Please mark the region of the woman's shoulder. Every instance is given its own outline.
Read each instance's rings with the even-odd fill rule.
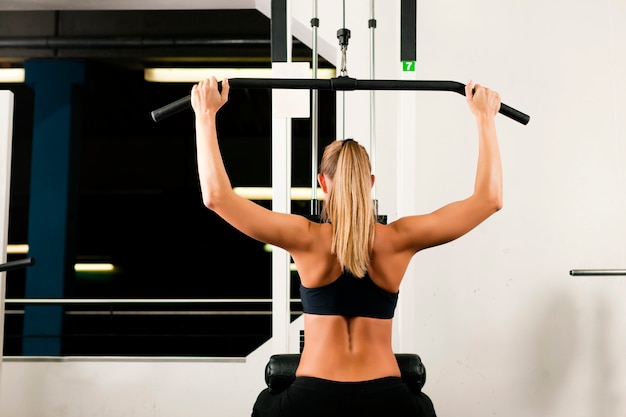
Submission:
[[[375,236],[387,239],[392,239],[393,234],[397,231],[394,227],[394,223],[390,224],[376,223],[375,228]]]
[[[332,238],[332,226],[328,223],[321,223],[301,215],[290,215],[291,222],[289,226],[285,221],[282,225],[284,229],[284,233],[289,236],[287,244],[286,249],[294,254],[304,251],[304,253],[323,247],[330,247],[330,243]]]
[[[388,224],[377,224],[375,231],[375,248],[382,253],[392,253],[403,252],[412,247],[412,243],[416,238],[416,225],[408,222],[406,218],[402,218]]]

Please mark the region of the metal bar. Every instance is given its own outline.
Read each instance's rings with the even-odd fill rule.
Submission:
[[[11,187],[11,160],[13,140],[14,95],[12,91],[0,91],[0,168],[1,176],[0,187],[0,250],[1,262],[6,261],[6,254],[9,224],[9,211]],[[5,307],[4,302],[6,290],[6,273],[0,273],[0,382],[2,379],[2,359],[4,348],[4,339],[5,329],[4,325],[5,311]],[[4,263],[1,272],[10,268],[11,263]],[[21,263],[17,264],[21,267]]]
[[[271,303],[273,299],[122,299],[80,299],[58,298],[11,298],[4,301],[8,304],[207,304],[230,303]],[[290,299],[291,302],[300,302],[300,299]]]
[[[268,310],[256,311],[232,310],[221,310],[219,311],[66,311],[65,314],[75,316],[108,316],[112,315],[121,316],[227,316],[225,315],[246,316],[271,315],[272,311]]]
[[[376,125],[375,102],[375,90],[370,90],[370,157],[372,174],[376,174]],[[374,0],[370,0],[370,18],[368,22],[368,26],[370,31],[370,79],[375,80],[375,31],[376,25]],[[372,192],[372,197],[376,202],[376,186],[374,185]]]
[[[109,48],[148,48],[181,47],[226,46],[249,45],[257,45],[270,46],[270,40],[266,39],[225,39],[203,38],[148,38],[134,37],[120,38],[98,37],[90,38],[36,37],[16,37],[14,38],[6,38],[0,39],[0,48],[48,49],[86,49]]]
[[[320,216],[320,207],[317,195],[317,179],[318,157],[319,131],[319,91],[314,89],[311,93],[311,133],[312,137],[311,146],[311,203],[310,214],[315,217]],[[318,32],[319,20],[317,16],[317,11],[318,7],[317,0],[313,0],[313,16],[311,20],[312,32],[312,78],[317,80],[318,60]]]
[[[21,268],[33,265],[35,262],[34,258],[30,257],[31,258],[28,258],[12,261],[6,263],[0,264],[0,272],[9,271],[9,270]]]
[[[400,37],[400,61],[416,61],[417,47],[417,9],[416,0],[401,0]]]
[[[570,270],[570,275],[575,276],[626,276],[626,269],[590,269],[586,270]]]
[[[288,34],[287,8],[287,4],[286,0],[271,0],[271,17],[270,21],[271,29],[271,62],[289,62],[290,60],[288,43],[291,40]]]
[[[359,80],[348,77],[337,77],[329,79],[267,79],[237,78],[229,79],[229,85],[233,88],[285,89],[298,89],[342,91],[367,90],[410,90],[433,91],[447,91],[465,95],[465,84],[453,81],[411,80]],[[151,112],[152,119],[156,122],[181,111],[191,107],[191,97],[189,95]],[[501,102],[500,113],[525,125],[529,122],[529,116]]]
[[[68,316],[259,316],[261,315],[268,316],[273,313],[268,310],[262,310],[258,311],[250,310],[230,310],[208,311],[203,310],[195,311],[159,311],[161,310],[139,311],[121,310],[91,311],[87,310],[85,311],[65,311],[64,314]],[[6,310],[5,315],[23,315],[25,310]],[[291,310],[291,314],[302,314],[302,312]]]
[[[291,163],[291,146],[292,128],[291,117],[272,117],[271,125],[271,148],[273,201],[271,210],[284,213],[290,213]],[[271,255],[272,261],[272,315],[271,319],[272,351],[277,352],[287,351],[289,344],[290,307],[289,302],[290,287],[289,270],[290,258],[288,253],[284,250],[273,250]],[[291,63],[291,3],[284,0],[271,0],[272,13],[271,17],[272,65],[279,62]],[[272,100],[272,114],[277,109],[276,101]]]

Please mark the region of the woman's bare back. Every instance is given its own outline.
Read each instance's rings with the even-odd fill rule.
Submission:
[[[304,314],[305,340],[304,346],[296,376],[310,376],[337,381],[362,381],[391,376],[400,376],[400,371],[391,346],[392,326],[392,319],[385,319],[366,317],[348,317],[337,315]],[[313,288],[330,284],[341,275],[342,271],[334,256],[330,254],[330,241],[331,225],[314,225],[312,232],[319,234],[316,246],[320,253],[312,255],[317,250],[309,251],[301,258],[294,256],[295,261],[309,267],[302,271],[299,264],[302,285]],[[392,236],[384,225],[377,225],[373,252],[373,262],[378,256],[382,261],[373,263],[368,273],[375,284],[384,290],[390,292],[397,292],[403,275],[411,257],[400,254],[392,255],[393,247],[387,240]],[[392,265],[389,261],[395,258],[396,263]]]
[[[400,376],[400,371],[391,346],[391,319],[379,319],[364,317],[356,317],[328,316],[305,314],[305,347],[302,354],[296,376],[310,376],[337,381],[362,381],[391,376]]]

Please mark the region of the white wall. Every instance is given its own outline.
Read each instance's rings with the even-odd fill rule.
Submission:
[[[626,277],[570,277],[570,269],[626,268],[626,166],[623,161],[626,154],[626,3],[606,0],[504,2],[495,0],[418,2],[418,79],[465,81],[472,79],[500,91],[503,102],[532,116],[527,127],[500,115],[497,119],[505,178],[505,207],[472,233],[453,243],[417,254],[406,281],[415,284],[402,293],[397,332],[406,336],[396,343],[404,350],[419,353],[429,370],[425,390],[433,399],[440,416],[489,415],[519,417],[615,417],[626,416]],[[266,344],[243,363],[161,362],[93,362],[74,360],[32,363],[4,361],[0,416],[12,417],[170,415],[175,414],[235,416],[248,415],[256,393],[263,387],[262,369],[272,349]],[[474,124],[462,96],[441,92],[415,92],[415,122],[400,118],[401,93],[379,92],[377,96],[377,191],[382,213],[393,219],[403,208],[400,192],[414,193],[416,212],[429,211],[472,192],[476,145]],[[400,78],[398,63],[399,2],[377,3],[377,78]],[[347,0],[347,27],[351,29],[348,68],[349,76],[368,79],[369,46],[365,0]],[[396,190],[397,134],[416,129],[414,189]],[[365,98],[347,102],[346,137],[368,137],[368,93]],[[336,30],[341,27],[340,2],[319,1],[320,33],[336,46]],[[310,7],[297,0],[292,12],[308,26]],[[401,317],[407,311],[414,311],[414,317]]]
[[[626,3],[605,1],[504,2],[484,0],[476,2],[444,1],[418,3],[419,67],[421,79],[442,78],[465,81],[471,78],[499,90],[504,102],[531,115],[528,127],[499,116],[498,124],[505,179],[505,208],[471,234],[450,245],[427,251],[416,256],[418,291],[418,336],[414,349],[422,355],[430,373],[425,391],[431,394],[441,415],[576,416],[613,417],[626,415],[626,277],[600,278],[569,277],[569,269],[626,267],[626,164],[625,95],[626,51]],[[417,159],[419,211],[428,211],[470,190],[475,160],[475,141],[467,132],[473,125],[462,101],[453,97],[420,95],[416,120],[420,134]]]
[[[190,417],[223,416],[248,416],[259,392],[265,387],[264,368],[270,353],[271,343],[267,343],[246,359],[177,358],[146,359],[136,358],[43,358],[38,359],[16,358],[6,358],[3,367],[3,378],[0,414],[4,417],[83,417],[87,416],[110,417],[120,416],[159,417],[183,416]]]

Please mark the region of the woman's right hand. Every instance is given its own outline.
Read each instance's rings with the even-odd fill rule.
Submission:
[[[191,91],[191,104],[196,116],[209,115],[214,116],[223,105],[228,101],[229,87],[228,79],[223,79],[221,93],[218,88],[218,83],[216,78],[213,76],[194,85]]]

